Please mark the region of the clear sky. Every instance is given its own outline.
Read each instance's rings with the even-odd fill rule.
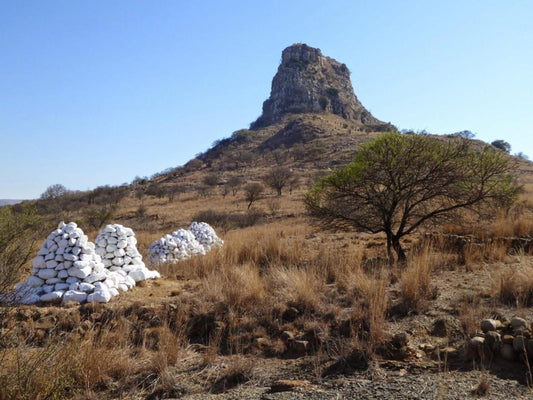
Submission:
[[[533,0],[368,1],[358,0],[257,1],[253,0],[154,1],[116,0],[97,1],[55,0],[46,1],[0,0],[0,198],[36,198],[51,184],[60,183],[73,190],[84,190],[107,184],[130,182],[136,176],[149,176],[170,167],[181,165],[234,131],[246,127],[259,116],[284,48],[301,41],[348,65],[357,97],[376,117],[403,129],[426,130],[439,135],[468,129],[487,142],[502,138],[512,144],[512,153],[523,152],[533,158]]]

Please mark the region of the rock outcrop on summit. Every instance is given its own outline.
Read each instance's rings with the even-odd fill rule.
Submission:
[[[295,44],[283,50],[281,63],[276,74],[273,79],[270,97],[263,104],[263,113],[251,126],[252,130],[279,122],[284,115],[292,113],[329,112],[340,116],[348,120],[358,121],[366,125],[384,124],[370,114],[359,101],[355,95],[350,79],[350,73],[347,66],[329,57],[323,56],[320,50],[303,44]]]

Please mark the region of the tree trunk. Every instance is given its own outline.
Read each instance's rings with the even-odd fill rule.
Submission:
[[[394,258],[392,252],[392,240],[390,235],[388,233],[387,236],[387,254],[389,261],[389,262],[392,266],[394,262]]]
[[[407,262],[407,258],[405,253],[402,247],[401,246],[399,238],[394,236],[391,238],[392,246],[397,254],[397,258],[398,264],[405,265]]]

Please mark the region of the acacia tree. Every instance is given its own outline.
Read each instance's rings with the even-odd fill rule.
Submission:
[[[263,177],[263,181],[270,187],[276,190],[278,196],[282,196],[282,189],[289,184],[290,181],[293,176],[293,171],[286,167],[278,166],[273,168]]]
[[[427,135],[404,135],[397,133],[388,133],[362,146],[351,163],[317,182],[306,195],[305,202],[309,211],[324,222],[338,226],[351,227],[372,233],[385,232],[389,259],[393,260],[393,249],[399,262],[404,263],[407,258],[399,240],[429,222],[437,222],[453,217],[458,210],[469,209],[479,213],[493,207],[502,207],[514,201],[520,189],[513,176],[515,166],[510,157],[490,146],[476,148],[472,141],[459,137],[451,138],[437,138]]]
[[[232,195],[235,196],[239,188],[242,184],[243,182],[242,178],[239,177],[234,175],[229,178],[226,184],[227,186],[231,188],[232,192]]]
[[[491,141],[491,145],[501,150],[507,152],[505,153],[510,153],[511,149],[511,145],[507,142],[503,140],[499,139],[501,140],[496,140],[492,142]]]
[[[64,195],[69,192],[68,191],[68,190],[64,185],[60,184],[55,184],[51,185],[41,194],[40,199],[45,200],[50,200],[55,199]]]
[[[250,183],[245,186],[244,189],[245,194],[245,198],[248,203],[247,209],[251,209],[250,208],[253,203],[261,198],[264,190],[264,188],[262,184],[255,182],[254,183]]]

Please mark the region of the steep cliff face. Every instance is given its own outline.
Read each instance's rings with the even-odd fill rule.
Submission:
[[[373,117],[356,98],[350,79],[350,73],[346,65],[328,57],[323,56],[320,50],[303,44],[295,44],[283,50],[281,63],[273,80],[270,97],[263,104],[263,114],[251,125],[252,129],[263,127],[280,121],[283,115],[291,113],[328,112],[341,116],[345,119],[357,121],[368,125],[381,124],[382,122]]]

